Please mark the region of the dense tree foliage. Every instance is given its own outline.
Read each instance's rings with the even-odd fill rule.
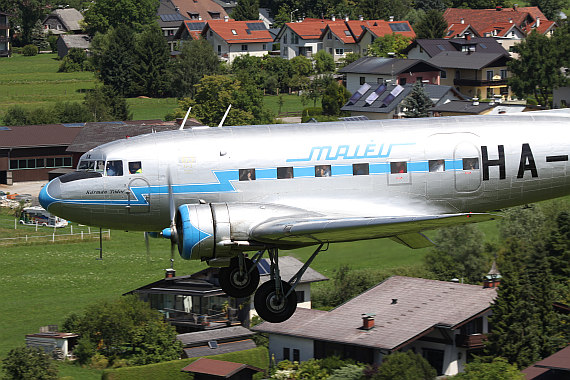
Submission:
[[[330,73],[335,70],[335,64],[334,59],[332,55],[323,50],[319,50],[314,57],[314,67],[317,74]]]
[[[172,95],[181,98],[187,96],[191,96],[195,93],[194,86],[206,75],[213,75],[221,73],[220,61],[211,44],[203,39],[199,39],[185,42],[182,46],[181,53],[175,61],[171,70],[171,89]]]
[[[238,21],[257,20],[259,19],[259,0],[240,0],[237,5],[234,9],[231,15],[232,18]]]
[[[503,358],[496,358],[491,361],[493,362],[485,362],[477,358],[475,361],[466,364],[465,367],[464,372],[452,377],[453,380],[524,380],[525,376],[517,369],[516,365],[510,364]]]
[[[385,357],[382,363],[378,368],[378,372],[371,378],[375,380],[431,380],[436,378],[437,373],[435,369],[431,367],[427,360],[420,355],[409,350],[405,352],[395,352]]]
[[[322,97],[322,104],[323,114],[326,115],[335,116],[340,115],[340,110],[343,105],[347,102],[350,97],[350,94],[346,88],[342,85],[335,81],[331,79],[328,84],[325,88]]]
[[[544,35],[533,31],[520,43],[513,46],[513,51],[519,54],[519,58],[509,62],[508,66],[513,75],[509,79],[508,83],[516,95],[522,98],[529,96],[533,96],[540,105],[547,107],[551,106],[550,98],[554,88],[564,84],[566,80],[559,69],[564,65],[560,62],[558,47],[555,40],[551,39]]]
[[[469,283],[477,283],[481,281],[483,276],[490,268],[490,260],[485,253],[484,236],[477,226],[469,224],[440,229],[434,239],[435,245],[425,256],[425,262],[428,270],[432,272],[438,280],[447,281],[457,278]]]
[[[375,39],[372,44],[369,45],[367,51],[367,55],[371,56],[382,57],[406,58],[405,54],[401,52],[408,46],[411,41],[410,37],[406,37],[396,33],[392,33]]]
[[[87,108],[91,116],[91,121],[124,121],[132,119],[132,113],[130,113],[128,105],[125,98],[121,96],[110,86],[99,86],[87,93],[84,100],[84,104]]]
[[[448,24],[444,17],[442,12],[435,9],[432,9],[427,11],[423,17],[414,25],[414,30],[416,34],[416,38],[427,39],[444,38],[447,32]]]
[[[180,342],[175,339],[176,335],[175,329],[163,320],[162,314],[155,310],[150,309],[148,304],[138,300],[135,296],[127,296],[112,302],[104,301],[89,306],[82,315],[72,315],[65,320],[63,326],[64,330],[79,334],[81,338],[78,347],[80,357],[85,363],[96,354],[104,356],[111,363],[123,359],[128,360],[130,364],[143,365],[168,360],[178,359],[182,348]]]
[[[84,21],[86,25],[86,31],[93,36],[97,33],[107,33],[110,28],[118,28],[121,26],[140,32],[147,26],[149,26],[157,22],[156,18],[156,14],[159,4],[159,0],[99,0],[92,3],[84,14]]]
[[[531,0],[529,5],[538,7],[546,17],[547,19],[552,20],[558,20],[560,17],[560,13],[563,9],[567,7],[568,5],[567,1],[563,0]]]
[[[412,118],[427,117],[429,113],[429,109],[432,107],[433,103],[422,85],[419,81],[416,81],[414,85],[410,94],[404,99],[401,106],[405,109],[404,113],[406,117]]]
[[[132,82],[129,96],[138,96],[161,97],[166,95],[169,91],[169,49],[161,30],[158,26],[148,28],[135,37],[134,55],[135,59],[132,68]]]
[[[33,347],[20,347],[11,350],[8,354],[2,361],[2,367],[7,379],[18,380],[54,380],[58,378],[58,371],[53,359],[50,358],[42,349]]]
[[[230,103],[232,107],[223,125],[239,125],[272,123],[273,117],[268,111],[263,108],[263,96],[261,91],[250,82],[242,82],[238,79],[222,75],[212,75],[206,76],[195,86],[195,93],[192,99],[185,99],[180,102],[180,108],[176,116],[183,115],[190,105],[192,109],[191,115],[199,120],[203,123],[210,126],[217,126],[222,119]]]
[[[71,48],[66,56],[61,60],[58,71],[61,72],[89,71],[93,69],[90,61],[88,60],[86,52],[84,50],[76,48]]]

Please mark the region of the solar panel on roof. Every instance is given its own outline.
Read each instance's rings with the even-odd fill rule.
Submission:
[[[206,23],[207,22],[197,22],[195,23],[188,23],[188,29],[193,31],[196,30],[202,30],[204,27]]]
[[[480,47],[486,49],[487,47],[484,43],[480,43]]]
[[[389,25],[393,32],[399,31],[403,32],[404,31],[412,31],[407,23],[390,23]]]
[[[247,28],[250,30],[266,30],[266,28],[264,24],[260,22],[255,23],[249,22],[251,23],[246,23]]]
[[[445,49],[443,45],[438,44],[436,45],[441,51],[445,51]]]
[[[368,90],[371,86],[367,83],[364,83],[352,96],[349,100],[348,103],[348,105],[352,105],[356,103]]]
[[[86,124],[84,123],[63,123],[62,125],[66,127],[82,127]]]
[[[369,106],[383,93],[384,93],[387,88],[388,87],[384,84],[382,84],[373,92],[367,97],[365,101]]]
[[[0,130],[5,130],[10,131],[11,129],[7,127],[3,126],[0,126]]]
[[[344,32],[346,36],[351,36],[351,35],[350,31],[346,30]]]
[[[388,106],[404,89],[405,88],[400,85],[397,85],[384,100],[382,106]]]
[[[175,13],[177,14],[161,14],[160,17],[162,21],[166,22],[181,21],[185,20],[185,19],[182,15]]]

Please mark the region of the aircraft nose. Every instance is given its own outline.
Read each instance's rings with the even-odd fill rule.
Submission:
[[[41,205],[44,209],[48,210],[49,206],[55,201],[60,198],[61,194],[61,190],[60,188],[61,184],[60,179],[56,178],[43,187],[39,195],[39,201]]]

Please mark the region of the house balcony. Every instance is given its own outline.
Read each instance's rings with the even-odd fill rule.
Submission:
[[[482,348],[484,347],[484,343],[487,339],[487,334],[473,334],[469,335],[459,334],[461,335],[456,335],[455,340],[457,348],[458,347],[470,349]]]
[[[502,86],[507,86],[507,79],[491,80],[466,79],[454,79],[454,85],[461,86],[481,87]]]

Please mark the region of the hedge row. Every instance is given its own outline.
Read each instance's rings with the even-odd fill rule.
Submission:
[[[102,377],[103,380],[137,380],[142,379],[165,380],[189,380],[189,374],[180,370],[199,358],[191,358],[160,363],[142,366],[120,368],[105,370]],[[263,347],[258,347],[253,349],[231,353],[217,355],[207,356],[208,358],[252,365],[267,371],[269,367],[269,356],[267,348]],[[259,373],[256,377],[262,378]]]

